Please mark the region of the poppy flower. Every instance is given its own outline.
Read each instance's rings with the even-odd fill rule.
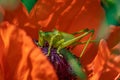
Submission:
[[[72,33],[85,28],[94,29],[95,31],[94,39],[99,28],[99,26],[101,22],[104,17],[104,13],[102,8],[100,5],[99,1],[95,0],[50,0],[52,1],[44,0],[38,0],[37,2],[31,11],[29,15],[27,11],[21,2],[20,4],[14,11],[6,10],[5,11],[4,19],[0,26],[0,45],[1,43],[0,50],[1,50],[0,55],[0,76],[1,80],[9,80],[7,79],[16,80],[33,80],[37,79],[44,80],[58,80],[57,76],[53,67],[44,55],[40,49],[36,47],[32,40],[33,39],[38,39],[38,32],[40,29],[46,31],[50,31],[54,28],[55,28],[61,31],[69,33]],[[101,47],[98,47],[98,45],[93,43],[94,44],[89,45],[85,53],[81,59],[81,63],[83,66],[87,75],[90,75],[89,68],[86,66],[90,63],[97,63],[95,56],[97,57],[100,54],[104,52],[107,53],[107,59],[109,59],[110,52],[107,47],[105,42],[102,40],[99,45]],[[96,75],[88,77],[90,76],[87,77],[91,79],[92,80],[96,79],[100,79],[98,78],[103,75],[99,74],[98,76],[98,73],[102,71],[104,69],[100,67],[100,71],[99,69],[92,69],[94,74]],[[80,55],[81,51],[82,51],[83,47],[82,45],[78,45],[72,52],[76,55]],[[102,65],[97,66],[102,67],[105,65],[106,61],[105,62],[103,58],[103,62]],[[119,76],[117,71],[115,69],[115,75]],[[109,41],[111,41],[112,40],[108,38],[108,42],[110,45]],[[94,64],[96,68],[97,65],[98,64]],[[91,78],[94,77],[95,76],[95,78]],[[100,58],[101,60],[101,55]],[[97,78],[96,77],[97,74]]]

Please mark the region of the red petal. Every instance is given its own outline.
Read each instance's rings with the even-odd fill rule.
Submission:
[[[120,73],[120,43],[119,43],[111,50],[112,54],[111,54],[109,62],[107,63],[109,67],[110,67]]]
[[[104,15],[103,10],[98,0],[64,0],[59,1],[57,0],[53,1],[45,0],[44,1],[38,0],[37,4],[35,5],[30,14],[30,15],[27,14],[25,8],[21,5],[14,11],[6,11],[5,19],[3,19],[13,23],[18,24],[20,25],[18,26],[26,30],[27,34],[33,37],[33,38],[37,38],[37,33],[39,29],[43,29],[48,31],[56,27],[60,30],[71,33],[71,32],[75,32],[85,28],[92,28],[96,30],[98,29],[102,19],[103,19]],[[32,33],[30,32],[34,32],[34,34]]]
[[[106,40],[101,40],[99,45],[99,49],[97,54],[95,58],[91,64],[88,66],[90,66],[89,69],[91,68],[93,70],[92,77],[91,76],[90,80],[99,80],[100,77],[105,67],[105,65],[110,55],[110,52],[105,41]]]
[[[118,44],[119,41],[120,43],[120,27],[116,26],[111,26],[110,29],[110,33],[107,40],[109,48],[111,49],[112,48],[117,44]]]
[[[0,42],[2,47],[0,47],[0,51],[4,50],[2,51],[4,52],[0,52],[0,73],[1,75],[1,70],[2,68],[2,72],[4,79],[5,80],[38,80],[57,80],[57,78],[52,66],[51,65],[48,61],[47,59],[42,53],[34,44],[30,37],[26,35],[26,33],[22,30],[18,28],[15,27],[15,26],[8,23],[4,23],[0,25]]]

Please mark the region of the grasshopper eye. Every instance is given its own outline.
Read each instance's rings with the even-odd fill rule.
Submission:
[[[58,75],[59,80],[76,80],[77,78],[84,79],[86,78],[86,76],[83,70],[83,67],[81,65],[79,60],[80,58],[83,54],[89,43],[93,41],[91,39],[94,33],[94,30],[85,29],[74,33],[72,34],[67,33],[63,32],[61,32],[55,29],[56,30],[54,30],[50,32],[45,32],[41,31],[39,32],[39,36],[38,45],[46,56],[47,56],[49,61],[53,64],[54,69],[56,70],[56,74]],[[73,46],[73,44],[75,48],[76,45],[80,45],[81,44],[85,44],[85,47],[84,47],[82,52],[81,53],[80,57],[75,56],[74,54],[70,52],[68,48],[69,46]],[[79,41],[87,35],[90,34],[91,34],[87,41],[81,42],[79,44]],[[75,36],[75,35],[79,35],[80,36]]]

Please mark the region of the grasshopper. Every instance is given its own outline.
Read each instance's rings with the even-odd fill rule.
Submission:
[[[41,30],[40,29],[39,34],[38,45],[42,47],[44,46],[45,42],[48,42],[49,45],[48,50],[48,54],[47,55],[51,54],[50,53],[51,48],[53,47],[57,49],[57,53],[60,53],[60,50],[69,46],[73,45],[82,44],[86,44],[85,47],[84,47],[82,52],[81,53],[80,58],[82,56],[89,43],[93,41],[91,39],[94,33],[94,32],[93,28],[92,30],[86,29],[81,30],[77,32],[71,34],[59,31],[55,29],[53,31],[49,32],[44,32]],[[91,34],[87,41],[83,42],[79,42],[81,39],[88,35],[89,34]],[[80,35],[78,36],[76,38],[76,35]]]
[[[69,69],[64,66],[68,65],[69,65],[69,68],[73,68],[71,70],[73,71],[78,78],[79,80],[79,78],[83,80],[86,80],[86,76],[81,65],[80,66],[80,61],[76,59],[79,59],[71,53],[67,48],[67,47],[72,46],[73,48],[79,44],[85,44],[85,45],[81,53],[79,58],[81,58],[87,47],[90,42],[94,42],[91,39],[94,33],[94,30],[84,29],[77,32],[71,34],[59,31],[55,29],[53,31],[49,32],[43,32],[41,29],[39,32],[39,38],[37,44],[39,46],[42,48],[46,46],[46,41],[48,45],[47,48],[48,50],[46,56],[48,56],[49,59],[52,60],[53,60],[54,57],[54,61],[55,62],[51,61],[52,63],[53,64],[57,66],[60,65],[58,66],[63,66],[63,68],[67,69],[66,70],[66,74],[72,74],[67,70]],[[88,35],[91,34],[87,41],[81,42],[79,41],[83,38]],[[57,67],[59,68],[55,68],[59,73],[60,71],[61,74],[58,73],[58,77],[60,75],[62,75],[62,76],[63,78],[65,77],[64,74],[63,75],[61,72],[61,68]],[[53,47],[56,51],[56,55],[53,55],[52,51]],[[64,63],[64,61],[67,61],[67,63]],[[65,60],[62,59],[66,58],[65,59]],[[59,60],[58,59],[59,57]],[[59,64],[58,63],[59,61]]]

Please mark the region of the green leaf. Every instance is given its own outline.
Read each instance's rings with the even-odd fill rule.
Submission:
[[[61,49],[60,52],[63,56],[64,54],[64,56],[70,65],[74,73],[82,80],[86,80],[86,76],[83,70],[81,65],[80,64],[79,60],[69,51],[65,49]]]
[[[120,0],[101,0],[101,6],[103,7],[106,14],[107,23],[110,25],[112,24],[113,25],[120,26],[120,3],[119,5],[120,1]]]
[[[30,13],[31,9],[33,8],[37,1],[38,0],[21,0],[24,5],[29,13]]]

